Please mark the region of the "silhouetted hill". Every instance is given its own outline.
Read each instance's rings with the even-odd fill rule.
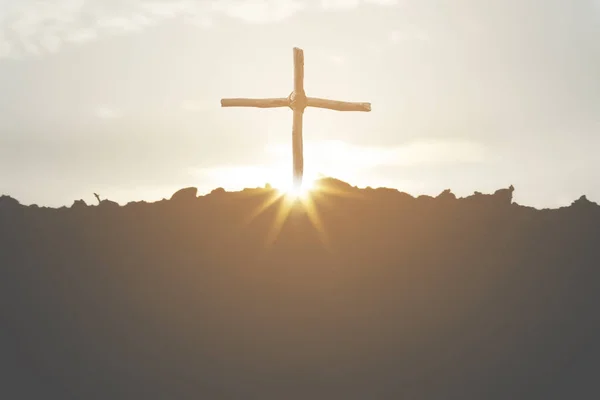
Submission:
[[[124,206],[105,200],[92,207],[78,200],[69,208],[24,207],[10,197],[0,197],[0,399],[588,399],[600,397],[597,381],[600,358],[600,207],[582,197],[570,206],[554,210],[538,210],[512,203],[513,188],[458,199],[450,192],[417,198],[391,189],[357,189],[341,181],[325,178],[310,202],[293,204],[270,189],[251,189],[230,193],[220,189],[199,198],[195,188],[182,189],[169,200],[131,203]]]

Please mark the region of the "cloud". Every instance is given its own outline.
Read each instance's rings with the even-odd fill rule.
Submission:
[[[382,153],[381,165],[406,166],[440,166],[454,164],[465,164],[482,163],[487,159],[486,149],[483,145],[472,142],[460,140],[430,140],[428,141],[418,141],[402,146],[394,148]]]
[[[120,117],[121,114],[116,110],[112,108],[105,106],[99,106],[101,107],[97,107],[94,111],[94,113],[98,118],[105,119],[114,119]]]
[[[400,0],[365,0],[366,3],[377,4],[377,5],[388,6],[393,6],[398,5],[400,4]]]
[[[223,15],[249,23],[265,23],[281,21],[314,4],[319,4],[322,9],[352,8],[364,4],[374,4],[385,6],[397,4],[397,0],[126,0],[55,0],[46,2],[35,0],[2,0],[0,4],[0,57],[20,57],[26,55],[40,55],[57,51],[65,44],[82,44],[106,35],[111,35],[137,32],[166,20],[181,17],[186,22],[205,28],[212,27],[215,15]]]
[[[485,148],[481,144],[460,140],[423,140],[392,147],[368,146],[359,146],[340,141],[323,141],[306,143],[306,157],[319,164],[332,166],[337,165],[342,165],[346,168],[373,168],[381,166],[435,166],[466,163],[479,163],[484,161],[486,156]],[[280,157],[288,157],[289,149],[284,146],[273,146],[267,148],[267,152]]]
[[[275,22],[280,21],[289,17],[306,6],[305,1],[293,0],[221,0],[213,3],[213,10],[222,12],[228,16],[252,23],[256,23]]]
[[[193,112],[202,111],[214,110],[214,108],[219,105],[213,101],[202,101],[186,100],[181,103],[181,108],[185,111]]]
[[[82,29],[71,32],[64,37],[65,41],[74,43],[79,44],[83,43],[88,42],[97,38],[97,33],[95,30],[87,28],[82,28]]]
[[[325,9],[349,9],[357,7],[363,4],[370,4],[382,6],[394,6],[400,4],[399,0],[321,0],[321,6]]]
[[[0,58],[3,58],[10,57],[12,53],[12,45],[4,36],[0,31]]]
[[[345,9],[357,7],[360,4],[361,0],[322,0],[322,7],[326,9]]]
[[[330,62],[331,62],[337,65],[341,65],[345,64],[345,60],[342,56],[336,55],[330,55],[329,58]]]
[[[440,167],[463,164],[483,163],[487,158],[487,151],[481,144],[460,140],[424,140],[393,147],[367,146],[359,146],[340,141],[321,141],[305,143],[305,167],[304,176],[308,181],[316,179],[320,174],[334,177],[363,186],[393,186],[391,181],[387,181],[375,172],[378,167]],[[266,156],[261,156],[260,163],[243,165],[216,165],[198,168],[191,168],[188,172],[196,180],[204,185],[200,190],[209,190],[216,187],[222,187],[228,190],[240,190],[246,187],[259,187],[268,182],[278,188],[287,188],[291,183],[291,165],[289,145],[279,144],[270,144],[265,147]],[[420,182],[398,181],[404,187],[419,193]]]
[[[79,44],[91,41],[105,35],[112,35],[125,33],[138,32],[149,26],[157,24],[166,19],[181,16],[193,17],[206,25],[205,19],[210,17],[210,2],[185,0],[176,1],[158,0],[132,0],[128,1],[106,0],[57,0],[50,2],[28,0],[0,1],[0,34],[4,31],[4,46],[0,47],[0,57],[32,55],[38,55],[55,52],[66,43]]]
[[[153,24],[154,20],[145,15],[138,14],[130,17],[124,17],[118,16],[100,19],[96,23],[96,29],[99,30],[115,34],[122,32],[132,32],[139,31]]]
[[[408,41],[417,41],[426,42],[430,41],[430,36],[428,32],[422,29],[415,27],[409,27],[402,30],[394,30],[390,32],[389,37],[389,41],[393,43],[398,43]]]

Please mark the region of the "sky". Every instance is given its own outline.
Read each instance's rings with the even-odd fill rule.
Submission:
[[[322,173],[361,187],[392,187],[414,195],[436,195],[449,188],[459,197],[478,191],[485,193],[515,185],[515,202],[539,208],[566,206],[585,193],[592,202],[600,200],[600,0],[275,0],[54,0],[50,1],[0,0],[0,194],[12,195],[24,204],[58,207],[80,199],[94,204],[93,192],[124,205],[130,201],[168,199],[179,187],[196,186],[202,194],[219,187],[231,190],[292,182],[290,109],[220,108],[221,97],[287,97],[293,86],[293,46],[301,47],[305,55],[305,88],[308,96],[372,103],[371,113],[349,113],[307,108],[304,117],[305,167],[308,179]]]

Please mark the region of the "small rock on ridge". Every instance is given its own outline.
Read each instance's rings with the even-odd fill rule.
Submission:
[[[179,190],[172,195],[170,200],[173,201],[184,201],[195,200],[197,197],[197,188],[193,187],[187,187],[189,188],[184,188]]]

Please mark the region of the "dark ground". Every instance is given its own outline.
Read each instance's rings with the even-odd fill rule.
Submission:
[[[220,190],[196,199],[194,190],[180,193],[173,200],[120,206],[105,200],[99,207],[77,202],[73,207],[57,209],[26,207],[8,197],[0,197],[0,399],[592,399],[600,397],[600,206],[581,198],[569,207],[553,210],[538,210],[513,204],[510,190],[458,199],[448,192],[436,198],[424,196],[417,198],[390,189],[356,189],[336,180],[323,180],[323,192],[314,198],[324,235],[314,228],[306,207],[297,203],[277,236],[271,231],[282,199],[252,220],[252,213],[275,193],[263,188],[230,193]]]

